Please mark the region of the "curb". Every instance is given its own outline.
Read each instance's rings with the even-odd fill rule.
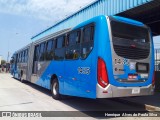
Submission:
[[[146,109],[144,110],[151,111],[160,111],[160,107],[150,105],[136,102],[137,101],[122,99],[124,98],[120,98],[118,99],[122,102],[125,102],[126,104],[126,102],[133,105],[140,106],[144,107]]]
[[[160,108],[155,106],[144,104],[145,105],[145,109],[149,111],[160,111]]]

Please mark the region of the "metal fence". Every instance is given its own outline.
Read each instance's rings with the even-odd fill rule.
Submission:
[[[155,49],[155,71],[160,71],[160,49]]]

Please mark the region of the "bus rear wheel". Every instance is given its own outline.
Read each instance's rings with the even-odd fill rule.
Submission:
[[[57,79],[54,79],[51,85],[51,89],[52,97],[57,100],[61,99],[61,94],[59,92],[59,84]]]

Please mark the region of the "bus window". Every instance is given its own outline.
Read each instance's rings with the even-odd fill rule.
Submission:
[[[52,60],[54,57],[54,52],[55,44],[55,40],[53,41],[54,40],[49,40],[47,43],[46,51],[46,55],[44,56],[46,56],[46,60]]]
[[[20,61],[20,53],[18,53],[18,64]]]
[[[22,53],[20,51],[19,56],[19,61],[21,64],[22,60]]]
[[[18,64],[20,61],[20,54],[18,52]]]
[[[21,52],[20,56],[21,54],[21,64],[23,61],[23,52]]]
[[[115,52],[118,56],[123,57],[127,59],[145,59],[149,56],[150,50],[150,39],[148,31],[146,28],[137,26],[124,23],[115,21],[111,21],[112,37],[113,47]],[[135,46],[136,47],[131,47],[131,46]]]
[[[26,53],[25,56],[25,62],[27,62],[28,58],[28,48],[25,53]]]
[[[17,64],[19,61],[19,54],[17,52]]]
[[[18,64],[20,61],[20,52],[18,55]]]
[[[38,61],[39,55],[39,46],[38,44],[35,48],[34,59],[34,61]]]
[[[65,36],[60,36],[62,37],[57,38],[57,44],[56,48],[61,48],[65,46],[64,37]]]
[[[88,26],[84,28],[83,31],[83,37],[81,45],[81,58],[84,59],[87,57],[88,57],[89,53],[92,51],[93,47],[94,33],[94,26]]]
[[[22,63],[25,62],[25,51],[23,51],[22,54]]]
[[[80,31],[74,31],[76,32],[69,33],[67,36],[67,44],[65,56],[66,59],[78,59],[79,58],[80,48]]]
[[[22,64],[24,61],[24,54],[25,54],[23,50],[22,52]]]
[[[58,60],[63,60],[65,55],[65,39],[64,38],[66,37],[62,36],[58,38],[57,37],[57,42],[55,52],[55,58],[53,59]]]
[[[36,46],[35,47],[34,56],[33,67],[32,72],[33,74],[37,74],[38,68],[38,64],[39,54],[39,50],[40,46],[38,45]]]
[[[44,61],[45,55],[45,43],[41,43],[39,51],[39,61]]]

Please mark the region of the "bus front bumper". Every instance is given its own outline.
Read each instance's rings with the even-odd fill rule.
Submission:
[[[97,93],[96,94],[97,98],[108,98],[121,97],[136,96],[151,95],[154,93],[154,87],[152,85],[140,87],[117,87],[110,84],[105,88],[102,88],[98,83],[96,89],[97,89]]]

